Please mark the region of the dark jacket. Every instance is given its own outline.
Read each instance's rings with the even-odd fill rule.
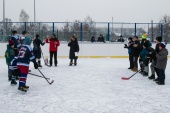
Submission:
[[[34,45],[33,49],[35,50],[40,49],[40,45],[44,46],[42,45],[46,44],[44,43],[38,38],[36,38],[33,42],[33,47]]]
[[[15,56],[15,52],[13,48],[11,46],[7,45],[7,49],[5,53],[6,63],[8,65],[9,65],[11,61],[12,61]]]
[[[140,42],[139,41],[135,41],[133,45],[132,50],[133,51],[131,51],[133,56],[138,57],[140,53],[140,47],[139,46],[140,46]],[[134,44],[135,44],[139,45],[137,47],[134,47]]]
[[[79,45],[77,39],[73,40],[75,41],[71,40],[72,41],[68,43],[68,45],[70,48],[69,59],[77,59],[78,57],[79,56],[75,56],[75,52],[79,52]]]
[[[165,48],[164,48],[161,50],[160,51],[157,55],[156,54],[157,60],[156,68],[163,70],[167,69],[166,68],[167,62],[168,50]]]

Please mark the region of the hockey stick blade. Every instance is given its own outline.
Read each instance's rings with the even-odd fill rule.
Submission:
[[[123,77],[120,79],[125,80],[129,80],[130,78]]]
[[[53,79],[50,83],[50,85],[53,84],[54,80]]]

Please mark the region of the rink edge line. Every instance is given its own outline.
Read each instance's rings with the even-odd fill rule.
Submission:
[[[129,58],[129,56],[78,56],[78,58]],[[70,58],[67,56],[59,56],[56,58]],[[0,58],[4,58],[4,56],[0,56]],[[47,57],[48,59],[48,56],[44,56]],[[167,57],[170,58],[170,56]]]

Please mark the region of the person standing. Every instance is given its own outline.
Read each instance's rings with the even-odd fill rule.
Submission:
[[[22,37],[21,35],[20,41],[21,45],[24,45],[25,43],[25,37],[27,36],[27,32],[26,31],[22,31]]]
[[[20,77],[18,90],[26,92],[29,87],[29,86],[26,85],[27,75],[28,74],[30,61],[32,61],[34,64],[34,68],[37,69],[38,69],[38,64],[36,62],[35,57],[33,53],[33,50],[30,45],[31,45],[31,39],[28,37],[26,37],[25,40],[25,44],[21,46],[19,52],[17,62],[17,66],[20,71]]]
[[[12,40],[14,44],[14,47],[15,55],[18,55],[18,51],[20,46],[21,46],[20,39],[17,31],[15,30],[12,31],[12,37],[11,35],[10,40]]]
[[[5,53],[6,63],[8,67],[8,80],[11,81],[12,77],[12,71],[9,69],[10,63],[13,59],[15,56],[14,43],[10,38],[8,42],[10,43],[8,45],[7,43],[7,48]]]
[[[133,62],[134,66],[133,64],[134,68],[132,70],[135,72],[139,71],[138,70],[138,59],[140,52],[140,47],[139,49],[140,42],[137,36],[134,36],[133,41],[134,39],[134,43],[132,49]]]
[[[35,57],[37,63],[38,61],[38,67],[42,67],[41,62],[41,55],[42,51],[40,45],[42,45],[42,47],[45,43],[46,42],[42,42],[39,38],[40,37],[39,34],[36,34],[36,38],[33,42],[33,50]]]
[[[156,55],[157,59],[156,68],[157,68],[158,80],[156,83],[159,85],[165,85],[165,71],[167,63],[168,50],[164,47],[166,47],[166,44],[163,42],[162,41],[159,45],[159,49],[160,49],[159,53]]]
[[[128,50],[129,57],[130,67],[127,69],[134,69],[134,65],[133,60],[132,50],[134,43],[131,36],[130,38],[129,36],[128,41],[128,46],[126,43],[124,48],[127,48]]]
[[[155,51],[151,52],[151,57],[152,59],[150,67],[151,69],[151,73],[152,73],[150,77],[147,78],[152,79],[154,79],[154,81],[157,81],[159,79],[155,79],[155,73],[155,71],[158,76],[155,66],[156,66],[157,59],[156,56],[159,52],[160,51],[159,46],[160,42],[161,44],[162,38],[161,36],[158,37],[156,37],[156,42]]]
[[[49,43],[50,59],[50,66],[52,66],[53,62],[52,58],[53,60],[53,55],[54,57],[54,64],[56,67],[58,62],[57,59],[58,46],[60,46],[60,41],[59,40],[54,33],[53,33],[51,37],[52,38],[46,38],[46,43]]]
[[[70,48],[69,56],[70,62],[69,66],[72,66],[73,62],[74,59],[74,64],[76,67],[77,63],[78,55],[77,55],[79,51],[79,46],[77,38],[73,35],[71,38],[69,43],[68,44],[68,45]]]

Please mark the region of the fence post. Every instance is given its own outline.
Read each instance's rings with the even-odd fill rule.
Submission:
[[[24,31],[27,31],[27,24],[28,23],[24,22]]]
[[[83,30],[82,23],[80,23],[80,41],[82,41],[83,36],[82,33],[83,35]]]
[[[108,30],[107,41],[110,41],[110,23],[108,23]]]
[[[53,21],[52,32],[53,34],[54,32],[54,23]]]
[[[136,35],[136,24],[135,22],[134,34],[135,37]]]

